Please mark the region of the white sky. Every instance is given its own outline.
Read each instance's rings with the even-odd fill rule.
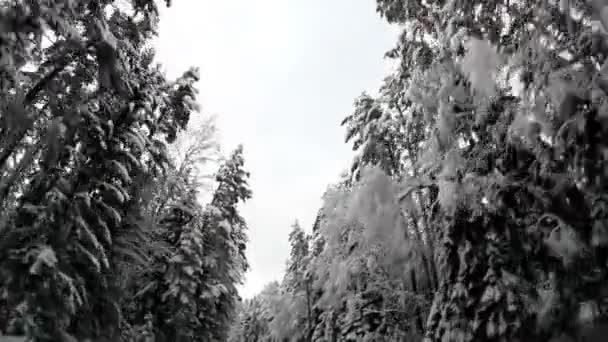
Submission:
[[[250,241],[247,254],[252,267],[240,294],[247,299],[260,291],[265,283],[282,277],[289,251],[287,236],[293,222],[297,219],[305,230],[310,230],[326,186],[336,181],[340,173],[351,164],[352,153],[343,140],[345,133],[340,121],[353,110],[353,100],[365,89],[373,93],[388,70],[382,56],[396,42],[396,29],[390,27],[375,13],[375,0],[173,0],[172,7],[161,12],[160,36],[157,42],[157,58],[172,79],[192,65],[201,68],[200,101],[204,114],[217,114],[223,149],[226,154],[239,143],[244,143],[245,163],[252,174],[250,182],[254,197],[242,207],[242,214],[248,222]]]

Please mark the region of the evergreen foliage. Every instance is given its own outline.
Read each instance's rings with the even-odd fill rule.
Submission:
[[[197,111],[198,69],[189,69],[177,80],[168,80],[154,62],[154,51],[149,46],[158,26],[158,3],[152,0],[31,0],[0,3],[0,334],[24,336],[32,341],[414,341],[437,342],[598,340],[604,336],[608,307],[608,114],[607,36],[604,0],[377,0],[377,11],[386,21],[403,28],[397,44],[387,55],[398,67],[385,78],[377,97],[364,93],[355,100],[353,113],[345,117],[346,140],[356,153],[347,178],[328,188],[310,234],[296,222],[289,235],[290,253],[282,281],[269,284],[258,296],[242,302],[236,290],[249,266],[246,258],[247,226],[237,207],[252,196],[241,145],[223,161],[211,180],[203,168],[219,161],[213,121],[204,120],[196,129],[187,129]],[[212,188],[209,204],[200,200],[207,185]]]
[[[309,274],[313,280],[314,341],[385,341],[392,340],[457,341],[544,341],[597,339],[606,319],[607,256],[604,236],[607,134],[605,68],[606,36],[595,28],[605,19],[598,13],[605,4],[601,1],[551,1],[377,0],[377,11],[389,22],[403,27],[397,46],[386,54],[399,65],[385,80],[377,97],[364,94],[356,100],[354,113],[345,118],[346,139],[357,153],[347,180],[329,189],[312,231]],[[303,337],[290,335],[289,341],[305,341]],[[293,270],[287,268],[286,279],[293,276]]]
[[[205,121],[199,130],[186,131],[192,115],[198,111],[195,84],[199,78],[197,69],[190,69],[175,81],[167,80],[154,61],[154,52],[149,46],[158,26],[158,10],[156,1],[4,1],[0,7],[0,88],[0,295],[0,335],[23,335],[33,341],[223,341],[237,296],[235,288],[247,266],[244,254],[246,241],[245,222],[238,214],[237,203],[250,197],[240,147],[217,174],[218,185],[212,204],[216,210],[206,209],[197,201],[204,176],[199,167],[217,156],[213,124]],[[183,152],[169,146],[194,134],[198,135]],[[212,340],[208,326],[211,311],[216,316]],[[213,234],[220,226],[227,235]]]

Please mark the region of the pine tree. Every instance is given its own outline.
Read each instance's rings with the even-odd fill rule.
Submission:
[[[201,285],[199,296],[204,300],[204,311],[199,313],[199,319],[205,332],[198,337],[206,341],[221,341],[226,340],[238,298],[238,292],[236,286],[242,282],[244,274],[249,267],[246,258],[245,251],[247,240],[245,220],[240,216],[237,208],[238,204],[250,198],[251,194],[247,181],[249,174],[244,168],[243,147],[239,145],[220,169],[215,179],[218,184],[210,204],[205,210],[203,234],[205,254],[203,266],[203,271],[206,276]]]
[[[278,340],[290,339],[296,341],[310,341],[311,337],[313,324],[312,301],[313,300],[311,272],[309,268],[310,259],[309,254],[309,242],[310,238],[303,230],[297,221],[293,224],[288,240],[290,244],[290,256],[287,262],[287,269],[283,280],[281,284],[281,300],[275,308],[274,320],[271,324],[271,329]]]

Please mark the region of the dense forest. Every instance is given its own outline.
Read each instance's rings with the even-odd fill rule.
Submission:
[[[608,100],[607,50],[604,1],[495,0],[377,0],[377,11],[390,23],[399,24],[403,31],[395,47],[385,55],[399,66],[386,77],[376,97],[363,93],[354,103],[354,111],[341,122],[356,156],[344,178],[327,189],[311,234],[295,223],[289,236],[291,251],[283,280],[269,284],[256,297],[242,302],[229,337],[231,342],[273,341],[605,341],[607,330],[600,331],[608,313],[608,198],[605,193],[608,179]]]
[[[603,0],[376,0],[378,14],[403,30],[395,47],[385,55],[398,66],[385,79],[376,97],[363,93],[342,123],[356,156],[343,178],[328,187],[313,227],[292,226],[288,239],[291,249],[283,281],[270,283],[256,297],[242,301],[237,289],[249,267],[246,257],[247,225],[237,208],[252,196],[241,145],[224,157],[217,143],[215,121],[199,112],[197,97],[198,70],[193,68],[170,81],[155,62],[152,41],[159,27],[159,6],[171,6],[171,0],[8,0],[0,1],[0,334],[21,341],[90,341],[229,341],[233,342],[292,341],[594,341],[608,318],[608,138],[608,75],[604,60],[608,55],[608,21]],[[206,191],[211,192],[207,203],[201,199]]]
[[[199,78],[197,69],[188,70],[177,80],[167,80],[154,60],[150,43],[158,27],[158,5],[152,0],[116,1],[29,0],[25,1],[2,1],[0,9],[0,106],[0,323],[0,335],[26,336],[35,341],[225,341],[238,298],[237,287],[249,265],[245,259],[246,223],[237,210],[237,204],[251,197],[241,146],[224,159],[219,152],[212,118],[197,116],[196,83]],[[200,192],[210,186],[214,188],[209,204],[201,205]],[[206,170],[218,166],[211,180]]]

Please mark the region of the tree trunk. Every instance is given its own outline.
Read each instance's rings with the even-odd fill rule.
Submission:
[[[431,224],[430,223],[430,218],[433,214],[429,215],[423,202],[423,195],[421,191],[416,191],[416,202],[417,202],[422,214],[422,225],[421,230],[425,237],[421,237],[427,243],[431,256],[430,260],[425,254],[424,257],[424,262],[426,266],[426,270],[429,277],[431,287],[429,292],[433,293],[438,289],[438,278],[436,266],[434,261],[435,247],[435,241],[436,237],[433,233]],[[429,198],[430,206],[437,200],[437,192],[430,189]]]
[[[416,305],[415,310],[415,326],[418,331],[422,333],[424,332],[424,326],[423,321],[421,315],[420,305]],[[410,278],[411,282],[412,290],[414,294],[418,294],[418,290],[416,281],[416,277],[415,270],[413,269],[411,270],[410,271]]]
[[[308,281],[305,282],[305,287],[307,303],[307,341],[312,341],[312,314],[311,310],[310,289],[310,285]]]

